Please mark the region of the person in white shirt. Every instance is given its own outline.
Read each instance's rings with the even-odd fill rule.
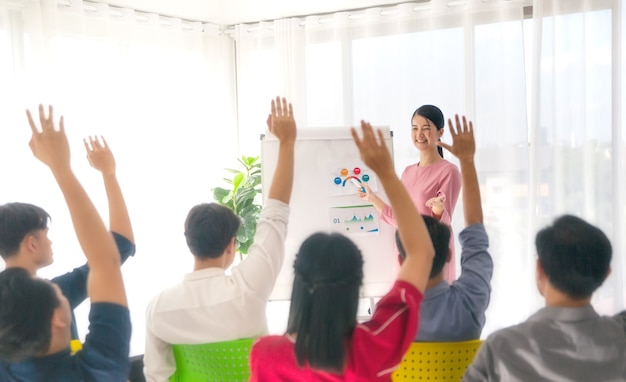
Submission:
[[[156,295],[146,309],[146,345],[144,357],[144,373],[148,381],[168,381],[176,369],[171,344],[196,344],[227,341],[242,338],[254,338],[267,334],[266,305],[283,262],[294,167],[294,147],[297,130],[292,107],[283,97],[271,102],[271,112],[267,121],[269,129],[279,140],[278,161],[266,202],[261,213],[253,243],[246,258],[227,275],[224,271],[232,265],[236,250],[235,238],[240,224],[239,218],[229,209],[214,203],[200,204],[191,209],[185,223],[185,236],[189,248],[194,257],[194,268],[192,273],[187,274],[181,283]]]

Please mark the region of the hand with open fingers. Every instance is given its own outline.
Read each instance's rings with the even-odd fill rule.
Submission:
[[[448,119],[449,129],[452,136],[452,144],[450,145],[439,141],[439,145],[443,147],[458,158],[460,160],[473,160],[475,152],[475,143],[473,129],[473,124],[471,121],[467,121],[465,116],[462,117],[462,124],[458,115],[455,115],[456,129],[454,127],[451,119]]]
[[[87,158],[91,166],[103,174],[114,174],[116,167],[115,159],[104,137],[96,137],[90,136],[89,139],[84,138],[83,141],[87,154]]]
[[[26,110],[27,117],[32,133],[31,139],[29,145],[35,157],[45,164],[53,171],[65,170],[70,169],[70,153],[68,141],[64,129],[64,119],[61,115],[59,122],[59,130],[55,129],[53,118],[53,107],[49,105],[47,118],[45,114],[44,106],[39,104],[39,119],[41,127],[41,132],[37,127],[30,110]]]
[[[269,131],[277,137],[281,143],[292,143],[295,141],[297,133],[296,124],[294,117],[292,104],[287,102],[285,98],[276,97],[276,99],[271,101],[271,113],[269,114],[267,122]]]
[[[359,138],[356,129],[352,128],[351,130],[353,138],[359,150],[362,159],[367,166],[380,176],[389,172],[395,173],[392,160],[390,153],[385,144],[383,134],[379,128],[375,133],[369,122],[361,121],[362,138]]]

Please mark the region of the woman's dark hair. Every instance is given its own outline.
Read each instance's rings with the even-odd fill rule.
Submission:
[[[312,235],[303,242],[296,257],[294,264],[295,277],[292,292],[287,332],[296,335],[295,352],[298,364],[302,367],[306,364],[312,368],[341,373],[345,366],[347,355],[346,346],[357,324],[356,318],[360,289],[363,277],[363,259],[360,250],[349,238],[337,233],[317,233]]]
[[[419,115],[433,122],[437,129],[437,131],[441,130],[445,125],[445,120],[442,111],[437,107],[433,105],[424,105],[416,109],[412,116],[412,118]],[[438,146],[437,150],[439,154],[443,159],[444,156],[442,147]]]

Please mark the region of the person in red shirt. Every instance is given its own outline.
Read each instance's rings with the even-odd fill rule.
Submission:
[[[395,173],[391,157],[380,131],[375,132],[368,122],[361,121],[362,138],[352,129],[353,138],[366,165],[376,173],[396,213],[399,234],[407,252],[407,259],[402,265],[391,291],[379,302],[371,320],[362,324],[357,323],[356,317],[360,290],[363,277],[363,259],[360,251],[350,239],[338,233],[315,233],[302,243],[294,264],[294,278],[287,332],[284,336],[265,336],[254,344],[251,354],[251,381],[389,381],[392,373],[401,361],[417,331],[419,308],[428,279],[434,254],[434,250],[427,229],[411,198]]]

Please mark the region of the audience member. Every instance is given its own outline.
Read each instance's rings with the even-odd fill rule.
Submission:
[[[148,381],[168,381],[176,368],[171,344],[195,344],[226,341],[242,338],[255,338],[267,334],[266,305],[283,262],[293,177],[296,128],[292,107],[285,99],[276,98],[271,104],[271,113],[267,121],[269,129],[279,140],[279,149],[276,170],[257,227],[253,243],[245,259],[227,274],[225,270],[232,265],[236,250],[235,239],[241,221],[230,209],[214,203],[197,205],[190,210],[185,223],[185,235],[188,247],[194,258],[194,268],[181,283],[158,294],[149,304],[146,313],[146,346],[144,358],[146,377]]]
[[[558,218],[549,226],[538,232],[535,241],[538,256],[536,268],[537,287],[544,299],[546,305],[523,323],[497,331],[486,339],[464,376],[463,381],[497,381],[516,382],[539,381],[626,381],[626,310],[614,317],[599,316],[590,303],[593,294],[602,284],[609,274],[612,251],[610,241],[600,229],[575,216],[565,215]]]
[[[415,336],[417,330],[419,308],[427,282],[434,252],[427,230],[410,197],[394,170],[392,160],[381,131],[375,132],[368,123],[361,121],[362,139],[353,128],[352,133],[364,163],[376,173],[388,196],[395,212],[400,236],[406,250],[407,257],[390,292],[381,300],[371,320],[359,325],[356,318],[360,288],[363,278],[363,259],[360,251],[352,241],[338,233],[315,233],[302,243],[294,263],[294,277],[287,331],[285,335],[264,337],[254,344],[251,354],[251,381],[388,381]]]
[[[85,191],[73,172],[70,163],[70,153],[62,116],[57,131],[53,122],[53,109],[49,106],[48,117],[39,105],[40,132],[30,113],[26,111],[32,132],[30,146],[34,156],[50,169],[65,199],[79,243],[87,259],[89,270],[87,281],[87,292],[92,304],[89,315],[90,327],[82,350],[72,356],[70,350],[72,316],[69,302],[57,285],[32,275],[25,267],[12,267],[0,272],[0,359],[2,363],[0,370],[0,381],[11,381],[125,381],[129,373],[129,347],[131,331],[130,316],[120,266],[120,256],[114,241]],[[50,241],[37,236],[36,240],[24,239],[29,243],[45,247],[42,253],[50,254]],[[28,235],[39,235],[45,226],[47,215],[41,215],[40,226]]]

